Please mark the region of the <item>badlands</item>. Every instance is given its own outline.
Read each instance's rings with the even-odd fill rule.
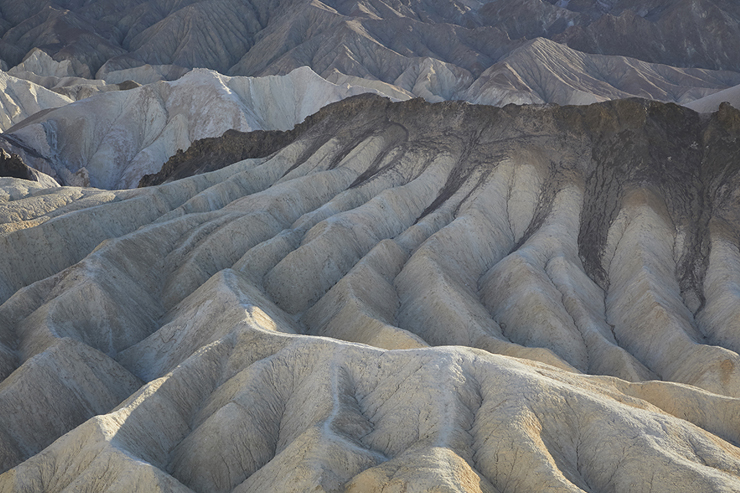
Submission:
[[[727,94],[740,88],[740,52],[735,48],[740,37],[740,8],[735,0],[509,0],[504,1],[402,0],[116,0],[0,0],[0,69],[0,131],[0,147],[64,185],[117,189],[136,187],[145,175],[155,174],[179,150],[185,151],[194,141],[221,136],[225,131],[288,130],[322,106],[366,91],[401,101],[420,96],[430,102],[462,100],[477,104],[585,104],[632,97],[689,105],[702,112],[715,111]]]
[[[462,102],[391,101],[372,93],[331,104],[307,119],[300,135],[274,153],[152,187],[117,191],[45,185],[15,178],[2,178],[0,284],[0,468],[0,491],[255,491],[480,491],[484,492],[577,491],[740,492],[740,368],[738,210],[740,112],[726,103],[710,116],[677,105],[634,99],[579,106],[477,106]]]
[[[740,3],[731,0],[0,0],[0,492],[501,492],[740,492]]]
[[[26,163],[66,185],[116,189],[135,188],[145,175],[158,173],[167,160],[196,141],[221,136],[225,131],[289,130],[327,104],[361,93],[375,93],[399,102],[420,96],[429,101],[462,100],[477,104],[504,106],[508,104],[584,104],[637,96],[660,101],[681,103],[702,111],[716,111],[719,103],[728,100],[727,93],[740,90],[740,72],[674,68],[622,57],[583,54],[548,40],[537,39],[514,51],[501,62],[493,65],[475,80],[441,61],[427,58],[402,73],[392,84],[367,78],[351,77],[334,70],[325,80],[306,65],[284,75],[259,77],[225,76],[211,70],[194,69],[175,81],[159,81],[141,86],[137,81],[112,85],[99,80],[68,77],[31,77],[27,71],[0,72],[0,85],[6,80],[5,105],[0,107],[0,148],[20,156]],[[146,74],[133,71],[128,75],[145,82]],[[45,83],[50,89],[28,80]],[[15,78],[12,73],[28,79]]]

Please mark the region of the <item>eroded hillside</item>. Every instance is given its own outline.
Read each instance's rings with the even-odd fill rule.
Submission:
[[[533,106],[486,107],[454,102],[430,104],[418,99],[399,103],[363,94],[325,107],[296,139],[273,154],[154,187],[112,192],[2,179],[0,202],[0,369],[0,491],[336,491],[427,490],[460,491],[737,491],[740,487],[740,319],[737,282],[740,277],[738,182],[740,113],[727,104],[708,117],[679,106],[635,99],[579,107]]]
[[[179,78],[191,68],[206,67],[231,76],[285,75],[305,65],[327,80],[362,85],[371,84],[383,94],[389,86],[400,94],[412,93],[431,101],[458,99],[484,104],[533,103],[583,104],[624,97],[637,97],[685,103],[740,83],[740,52],[734,48],[740,35],[740,9],[734,0],[403,0],[91,0],[82,2],[74,0],[0,0],[0,68],[78,100],[101,91],[117,91],[118,85],[132,80],[142,84]]]

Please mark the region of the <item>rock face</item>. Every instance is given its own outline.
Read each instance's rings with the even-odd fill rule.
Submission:
[[[9,154],[3,150],[0,150],[0,176],[5,177],[17,178],[25,180],[32,180],[33,176],[32,169],[25,164],[20,157],[14,154]]]
[[[740,113],[727,104],[707,118],[680,106],[635,99],[572,107],[485,107],[456,102],[430,104],[418,99],[395,104],[369,93],[326,106],[302,134],[273,154],[150,188],[116,191],[62,187],[42,195],[14,180],[1,182],[0,285],[0,409],[0,425],[0,491],[458,491],[686,491],[737,491],[740,487],[740,331],[736,283],[740,272],[738,196]]]
[[[265,131],[241,132],[230,129],[221,136],[202,139],[194,142],[185,152],[179,151],[166,162],[158,173],[143,176],[139,183],[139,187],[151,186],[219,169],[231,164],[247,159],[265,157],[279,150],[292,142],[314,123],[314,118],[309,124],[308,120],[298,125],[291,131]]]
[[[27,180],[39,182],[47,186],[58,186],[58,184],[50,177],[26,165],[18,155],[14,154],[8,154],[5,150],[0,148],[0,177],[17,178],[23,180]]]
[[[257,78],[223,76],[209,70],[195,70],[177,81],[156,83],[126,91],[109,92],[51,111],[38,114],[9,129],[7,138],[44,159],[58,180],[65,184],[77,185],[80,172],[89,178],[89,185],[107,189],[136,187],[144,175],[158,172],[166,161],[179,149],[187,149],[194,140],[218,136],[231,129],[242,131],[263,130],[288,130],[323,106],[352,95],[377,90],[358,86],[338,86],[328,82],[305,67],[286,75]]]
[[[34,114],[16,111],[7,121],[7,134],[0,145],[21,156],[28,164],[67,185],[116,189],[136,187],[144,176],[159,174],[163,165],[179,150],[186,150],[193,141],[219,136],[226,131],[288,130],[324,105],[361,92],[374,92],[401,101],[417,95],[433,102],[459,100],[494,105],[540,103],[583,104],[638,95],[649,99],[687,103],[740,83],[740,74],[734,72],[674,68],[626,58],[583,54],[543,38],[527,42],[475,78],[467,69],[429,57],[383,64],[383,76],[393,83],[342,74],[349,66],[332,64],[320,66],[330,83],[302,64],[307,61],[294,54],[275,62],[277,73],[294,67],[286,76],[228,77],[208,70],[195,70],[173,82],[158,81],[143,87],[132,81],[115,84],[69,76],[69,63],[59,64],[39,50],[11,72],[77,100],[99,96],[58,109]],[[288,141],[275,141],[267,134],[261,135],[248,151],[232,157],[228,152],[206,167],[196,163],[192,169],[212,169],[241,159],[266,155]],[[37,111],[50,106],[48,91],[38,91],[44,104],[25,103]],[[171,174],[172,162],[160,178],[144,180],[144,184],[159,183]],[[367,77],[376,76],[357,66],[355,71]],[[138,68],[120,71],[133,77]],[[27,71],[35,66],[46,76]]]

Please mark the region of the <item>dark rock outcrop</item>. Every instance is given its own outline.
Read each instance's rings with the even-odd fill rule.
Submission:
[[[216,170],[245,159],[266,157],[289,144],[302,134],[307,125],[299,124],[294,130],[286,131],[267,131],[259,130],[251,132],[242,132],[235,130],[229,130],[220,137],[206,138],[195,141],[186,151],[179,150],[166,162],[158,173],[146,175],[139,182],[139,187],[153,186],[194,175]]]
[[[48,186],[55,184],[55,180],[51,177],[27,165],[20,156],[14,153],[9,153],[4,149],[0,147],[0,177],[6,177],[15,178],[32,181],[41,182]]]
[[[34,178],[33,170],[26,165],[18,155],[14,154],[8,154],[4,149],[0,149],[0,177],[10,177],[36,181]]]

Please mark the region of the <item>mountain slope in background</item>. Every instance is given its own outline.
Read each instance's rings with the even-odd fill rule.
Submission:
[[[523,492],[672,491],[685,493],[740,492],[740,110],[736,109],[740,84],[740,3],[730,0],[0,0],[0,225],[0,493],[40,491],[242,492],[367,491]]]
[[[740,54],[734,47],[740,35],[740,5],[730,0],[583,0],[441,1],[355,0],[350,1],[264,0],[153,0],[29,1],[20,5],[12,0],[1,0],[0,56],[8,68],[19,64],[37,48],[45,50],[56,62],[65,63],[70,75],[106,79],[114,72],[148,65],[150,74],[156,73],[163,77],[182,75],[181,68],[207,67],[229,75],[281,75],[306,64],[322,76],[334,69],[351,76],[377,79],[390,83],[421,59],[433,58],[470,73],[476,78],[527,40],[549,38],[586,53],[625,56],[648,62],[687,68],[740,71]]]
[[[551,41],[539,38],[527,43],[482,73],[479,78],[457,97],[445,99],[462,99],[473,103],[503,105],[510,103],[525,104],[540,103],[573,104],[586,104],[613,99],[636,97],[681,103],[692,101],[736,84],[739,75],[734,72],[676,68],[664,65],[652,64],[620,56],[587,55]]]
[[[28,81],[10,76],[0,71],[0,131],[5,131],[14,125],[24,120],[28,117],[40,111],[65,106],[73,101],[69,98],[46,89]]]
[[[158,173],[165,162],[179,150],[186,150],[194,140],[219,136],[228,130],[288,130],[326,104],[360,92],[377,92],[401,101],[418,95],[430,101],[459,100],[494,105],[534,103],[582,104],[634,96],[685,103],[740,83],[740,74],[732,72],[674,68],[625,58],[583,54],[548,40],[538,39],[526,43],[486,71],[476,81],[470,73],[428,57],[405,70],[390,84],[375,80],[346,76],[334,68],[327,76],[335,85],[320,77],[307,67],[299,67],[285,76],[268,76],[255,78],[223,76],[211,71],[194,70],[175,82],[156,82],[137,89],[136,83],[86,85],[85,79],[66,76],[35,76],[30,72],[12,69],[17,73],[83,99],[66,107],[40,113],[9,128],[3,137],[7,151],[22,155],[28,164],[55,177],[63,184],[91,186],[110,189],[136,187],[143,176]],[[65,74],[56,63],[40,54],[34,58],[41,72]],[[35,68],[33,63],[22,68]]]
[[[727,102],[736,108],[740,108],[740,85],[738,85],[709,95],[694,101],[684,104],[688,107],[700,113],[709,113],[717,111],[722,102]]]
[[[635,99],[572,107],[478,106],[457,102],[430,104],[418,99],[398,103],[367,93],[328,106],[307,121],[301,135],[269,157],[242,161],[226,168],[150,188],[115,191],[67,187],[44,189],[21,180],[3,179],[0,210],[0,376],[0,490],[277,491],[371,491],[389,487],[421,492],[443,484],[451,491],[627,491],[637,483],[661,491],[733,491],[740,488],[740,345],[738,289],[740,112],[726,104],[707,119],[682,106]]]
[[[179,149],[187,149],[194,140],[222,135],[226,130],[289,130],[326,104],[363,92],[377,92],[373,89],[359,86],[338,86],[328,82],[305,67],[286,75],[257,78],[223,76],[209,70],[194,70],[175,82],[160,82],[127,91],[108,92],[61,108],[36,115],[9,129],[5,137],[18,147],[41,157],[46,163],[41,170],[51,174],[64,184],[89,185],[101,188],[135,188],[144,174],[158,173],[164,163]]]

